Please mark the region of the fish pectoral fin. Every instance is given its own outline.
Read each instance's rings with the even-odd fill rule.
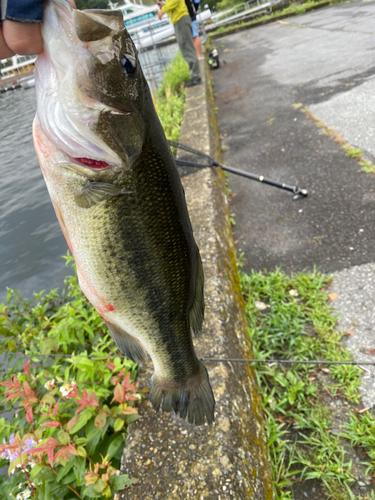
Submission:
[[[74,22],[76,33],[79,39],[84,42],[90,42],[94,41],[101,40],[106,37],[113,33],[113,30],[108,26],[97,20],[92,18],[91,16],[84,12],[79,10],[74,10],[73,13]]]
[[[189,317],[191,328],[197,337],[201,332],[202,327],[204,318],[204,311],[205,307],[204,302],[204,276],[202,262],[199,254],[198,253],[197,264],[196,276],[195,285],[195,293],[193,303],[189,311]]]
[[[147,361],[148,356],[145,350],[138,340],[130,335],[120,328],[111,324],[106,323],[108,328],[115,343],[122,354],[135,363],[143,362]]]
[[[75,193],[75,200],[78,206],[82,208],[90,208],[95,205],[104,200],[112,196],[116,196],[122,193],[122,188],[113,184],[107,183],[94,182],[88,181],[87,185],[82,190]]]
[[[114,10],[90,9],[85,9],[84,12],[86,14],[95,20],[96,20],[109,27],[113,30],[118,31],[124,29],[124,23],[123,16],[122,12],[118,10]]]
[[[215,401],[205,366],[200,361],[197,372],[187,380],[181,382],[170,380],[164,380],[160,379],[154,374],[151,380],[151,389],[149,395],[149,399],[155,411],[159,411],[160,406],[163,411],[169,412],[173,410],[183,419],[187,419],[188,422],[195,425],[202,425],[206,422],[210,425],[214,422]]]

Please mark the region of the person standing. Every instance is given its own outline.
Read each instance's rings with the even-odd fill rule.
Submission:
[[[202,81],[200,76],[199,61],[193,44],[192,25],[188,10],[184,0],[166,0],[165,3],[159,0],[157,3],[161,10],[158,13],[158,18],[161,19],[164,13],[168,15],[175,29],[176,39],[182,54],[188,64],[191,77],[189,81],[185,83],[185,87],[191,87],[200,84]]]
[[[192,28],[193,44],[195,48],[197,55],[198,59],[203,59],[202,49],[201,42],[199,37],[198,22],[197,18],[196,13],[199,7],[199,3],[197,4],[192,2],[192,0],[185,0],[186,5],[191,19],[192,24]]]

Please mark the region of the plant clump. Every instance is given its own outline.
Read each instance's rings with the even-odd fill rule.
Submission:
[[[0,399],[3,416],[0,420],[0,466],[7,466],[8,476],[1,476],[0,499],[14,498],[20,500],[28,498],[70,500],[77,498],[116,498],[116,492],[132,484],[133,480],[120,472],[120,461],[125,441],[127,426],[138,417],[136,404],[142,397],[136,385],[137,366],[119,354],[102,319],[80,291],[76,276],[65,278],[65,288],[60,296],[55,289],[46,295],[42,292],[34,295],[34,300],[25,299],[18,292],[8,289],[6,304],[0,304],[0,348],[5,368],[0,375]],[[67,264],[73,260],[69,253],[66,258]]]
[[[349,486],[356,482],[352,472],[352,463],[345,450],[346,439],[350,439],[356,444],[365,441],[371,444],[371,432],[363,428],[361,438],[355,440],[350,430],[358,425],[353,416],[351,426],[345,434],[333,435],[329,408],[326,402],[327,398],[344,398],[353,404],[359,403],[358,387],[361,369],[353,365],[323,365],[309,364],[308,361],[351,361],[350,354],[341,343],[342,334],[335,329],[336,319],[331,310],[328,289],[331,278],[318,272],[304,273],[288,276],[279,270],[272,272],[253,272],[249,275],[240,272],[242,291],[246,301],[245,311],[255,359],[304,361],[308,363],[257,363],[254,368],[256,373],[262,399],[269,453],[277,500],[292,500],[293,488],[296,483],[313,479],[318,480],[323,487],[327,496],[336,500],[356,499]]]
[[[180,52],[176,57],[163,75],[163,81],[156,94],[154,101],[155,107],[163,127],[167,139],[178,141],[180,133],[180,129],[184,113],[186,94],[186,90],[184,87],[184,82],[189,79],[189,70],[187,64]]]

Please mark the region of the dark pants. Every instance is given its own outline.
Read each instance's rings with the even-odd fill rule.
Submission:
[[[190,73],[192,79],[200,77],[199,62],[193,43],[192,32],[192,27],[191,20],[189,15],[185,15],[174,25],[177,42],[184,58],[188,64]]]

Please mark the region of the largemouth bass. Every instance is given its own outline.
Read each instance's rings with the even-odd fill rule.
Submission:
[[[43,30],[44,48],[36,63],[37,112],[33,126],[34,144],[52,202],[62,231],[75,259],[80,287],[107,325],[115,342],[122,353],[135,362],[144,361],[149,353],[154,365],[149,398],[155,410],[174,411],[192,424],[213,423],[215,403],[206,369],[195,354],[191,332],[200,333],[204,316],[203,273],[199,251],[194,239],[181,183],[137,56],[137,51],[124,25],[121,11],[93,10],[73,11],[66,0],[47,1]]]

